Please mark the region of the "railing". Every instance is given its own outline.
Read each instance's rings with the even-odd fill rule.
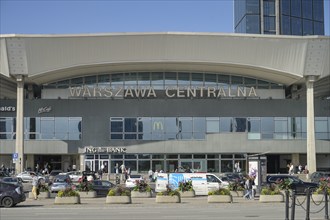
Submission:
[[[325,187],[323,192],[323,196],[321,201],[314,201],[312,194],[313,191],[311,189],[307,189],[306,194],[306,195],[303,201],[300,201],[297,196],[294,190],[290,192],[291,191],[286,190],[285,193],[285,220],[289,220],[289,213],[291,207],[291,220],[295,220],[295,213],[296,207],[298,207],[302,208],[305,212],[306,213],[305,220],[310,220],[310,215],[313,214],[319,213],[324,210],[325,215],[324,216],[324,220],[329,220],[329,210],[328,191],[327,187]],[[320,208],[317,210],[311,211],[311,201],[313,205]]]

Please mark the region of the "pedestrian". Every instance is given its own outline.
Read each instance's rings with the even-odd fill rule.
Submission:
[[[289,170],[288,174],[291,175],[295,174],[294,173],[294,165],[291,163],[290,162]]]
[[[32,193],[35,200],[39,199],[38,198],[39,193],[38,182],[38,178],[35,174],[35,173],[34,174],[33,172],[29,174],[32,176]]]
[[[36,166],[36,170],[35,170],[37,174],[39,171],[39,163],[37,163]]]
[[[243,198],[248,199],[252,199],[252,187],[253,183],[251,177],[247,177],[246,181],[245,182],[245,186],[246,192],[244,196],[243,197]]]
[[[149,169],[148,174],[148,176],[151,183],[153,179],[153,173],[152,169]]]
[[[240,173],[241,172],[240,163],[237,161],[234,166],[235,170],[236,173]]]

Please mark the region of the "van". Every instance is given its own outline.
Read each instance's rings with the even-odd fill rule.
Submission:
[[[186,182],[191,180],[192,182],[193,189],[195,190],[195,195],[208,195],[208,192],[216,190],[220,188],[228,188],[229,183],[225,181],[223,181],[217,176],[211,173],[158,173],[155,185],[155,191],[158,192],[166,191],[168,185],[171,189],[175,190],[178,189],[179,183],[182,182]]]

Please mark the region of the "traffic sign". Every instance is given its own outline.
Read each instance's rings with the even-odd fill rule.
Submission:
[[[13,161],[14,160],[18,160],[18,153],[13,153],[12,156]]]

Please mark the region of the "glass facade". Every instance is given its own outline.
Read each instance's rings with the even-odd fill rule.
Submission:
[[[173,172],[180,167],[184,169],[188,168],[195,172],[214,172],[218,173],[225,172],[234,172],[234,164],[239,163],[242,172],[246,171],[246,155],[242,154],[123,154],[109,155],[100,155],[96,154],[94,155],[86,154],[85,169],[98,170],[100,161],[108,163],[108,160],[110,165],[106,171],[106,173],[115,173],[115,168],[116,164],[120,165],[125,163],[125,167],[130,169],[131,172],[143,173],[147,173],[149,169],[167,172]]]
[[[127,88],[152,87],[156,90],[164,90],[169,87],[186,87],[190,86],[201,87],[205,87],[224,88],[242,86],[266,89],[284,89],[285,87],[280,84],[264,81],[253,78],[239,76],[226,74],[212,73],[177,72],[127,72],[123,73],[99,74],[93,76],[74,78],[51,83],[43,86],[43,88],[48,89],[60,88],[79,87],[85,86],[92,87],[107,87],[118,88],[116,87]]]
[[[24,139],[27,140],[81,140],[82,133],[81,131],[82,117],[34,117],[36,118],[24,117]],[[4,117],[0,119],[0,139],[6,139],[11,140],[15,139],[16,131],[16,118],[10,117]]]
[[[205,140],[207,134],[222,133],[227,133],[242,132],[247,134],[247,139],[251,140],[284,139],[282,140],[297,139],[306,139],[307,130],[306,125],[306,117],[218,117],[149,117],[127,118],[121,118],[115,117],[110,119],[110,139],[113,140]],[[316,139],[323,140],[330,140],[330,117],[315,117],[315,123]]]
[[[280,29],[278,34],[285,35],[324,35],[324,0],[279,0],[279,25]],[[260,34],[262,31],[259,26],[263,25],[263,29],[263,34],[276,34],[276,0],[265,0],[261,1],[257,0],[234,0],[235,33],[249,33]],[[263,24],[260,18],[263,15]],[[256,16],[252,20],[251,16]]]

